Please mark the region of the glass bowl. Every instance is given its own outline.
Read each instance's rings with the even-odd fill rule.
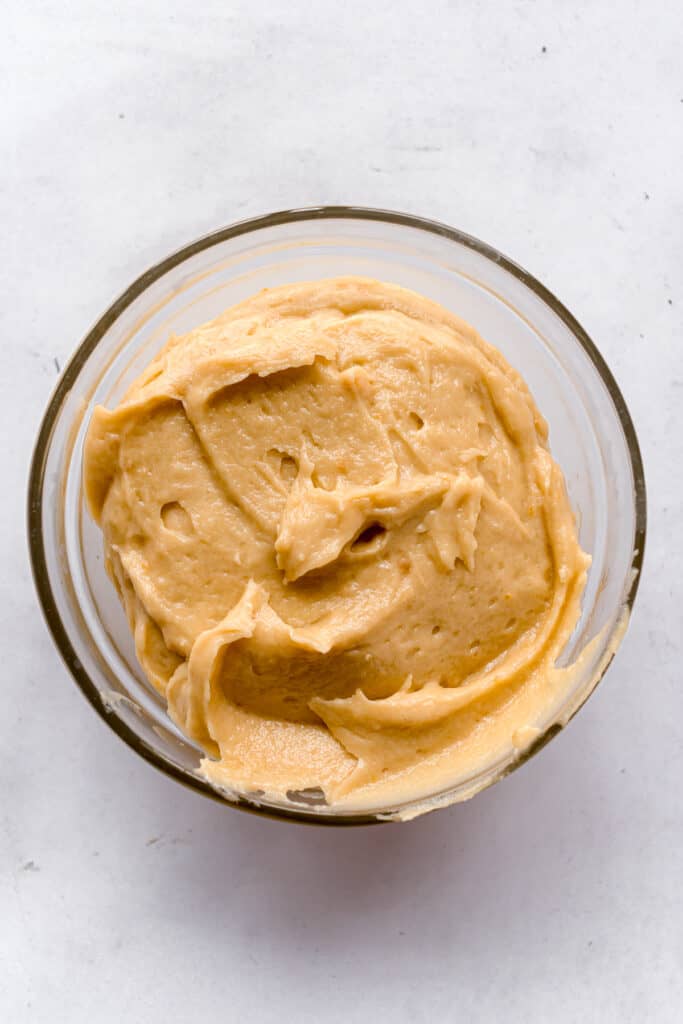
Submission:
[[[107,310],[83,340],[59,380],[39,432],[30,473],[28,511],[31,561],[36,585],[49,628],[71,674],[97,712],[132,749],[171,777],[230,806],[287,819],[341,825],[387,821],[463,800],[512,771],[554,736],[586,700],[606,669],[623,634],[636,593],[643,557],[646,515],[645,483],[637,438],[623,397],[595,345],[568,311],[537,280],[488,245],[447,226],[404,214],[351,207],[327,207],[282,212],[236,224],[193,242],[147,271]],[[83,440],[94,404],[115,405],[131,382],[146,366],[171,333],[182,334],[264,287],[347,274],[365,275],[403,285],[436,300],[475,326],[524,376],[549,424],[552,452],[564,471],[583,546],[593,557],[579,621],[560,661],[568,664],[583,655],[574,686],[561,709],[543,724],[540,738],[523,755],[513,749],[501,762],[419,802],[341,812],[304,793],[286,804],[265,801],[257,795],[219,794],[198,772],[201,753],[168,719],[163,701],[149,686],[136,659],[124,613],[104,568],[101,534],[85,509],[82,482]]]

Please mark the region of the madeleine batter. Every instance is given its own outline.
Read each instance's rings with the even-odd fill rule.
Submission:
[[[360,278],[338,278],[266,290],[184,336],[170,341],[113,411],[96,408],[86,441],[85,486],[91,511],[103,530],[108,568],[125,606],[140,662],[151,683],[165,696],[172,719],[207,751],[202,770],[216,786],[283,799],[288,792],[320,787],[329,805],[367,807],[424,795],[475,775],[531,740],[567,689],[566,673],[553,667],[577,620],[589,558],[581,551],[561,472],[547,449],[547,427],[522,379],[472,328],[435,303],[397,286]]]

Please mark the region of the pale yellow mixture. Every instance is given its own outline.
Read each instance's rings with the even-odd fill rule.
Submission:
[[[399,287],[363,278],[339,278],[266,290],[184,336],[172,338],[114,411],[96,408],[86,442],[85,483],[90,509],[103,530],[108,568],[122,598],[145,674],[167,701],[170,716],[207,751],[202,770],[215,785],[284,799],[286,792],[321,787],[329,804],[361,808],[418,797],[473,776],[530,742],[566,692],[567,674],[553,667],[577,620],[589,559],[581,550],[561,471],[547,450],[547,427],[520,375],[470,327],[437,304]]]

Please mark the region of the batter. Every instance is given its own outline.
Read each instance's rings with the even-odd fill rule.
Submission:
[[[520,375],[470,327],[436,303],[395,285],[349,276],[265,290],[183,337],[173,337],[114,410],[95,409],[85,447],[85,486],[90,509],[103,530],[107,567],[126,609],[140,663],[177,724],[204,749],[203,772],[217,786],[282,800],[294,791],[320,789],[330,806],[367,808],[426,795],[473,776],[531,742],[567,690],[567,672],[553,667],[577,620],[589,559],[581,550],[561,471],[548,452],[546,425]]]

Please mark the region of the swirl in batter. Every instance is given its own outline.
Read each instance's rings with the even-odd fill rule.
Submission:
[[[96,408],[86,442],[85,483],[90,509],[103,530],[107,565],[126,609],[140,663],[179,727],[206,750],[203,771],[215,785],[282,798],[289,791],[319,786],[330,804],[364,807],[429,793],[473,775],[502,757],[540,722],[564,690],[564,674],[554,666],[577,620],[589,559],[581,550],[561,471],[548,452],[546,425],[520,375],[470,327],[440,306],[401,287],[361,278],[339,278],[266,290],[184,336],[172,338],[114,411]]]

